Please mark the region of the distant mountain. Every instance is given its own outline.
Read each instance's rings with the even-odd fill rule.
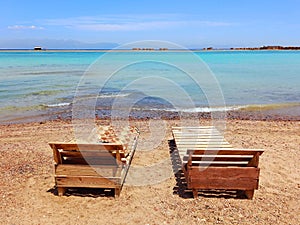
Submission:
[[[11,40],[0,40],[0,49],[32,49],[36,46],[40,46],[45,49],[111,49],[116,47],[120,45],[117,43],[104,42],[92,43],[87,43],[79,41],[73,40],[67,40],[45,39],[13,39]]]

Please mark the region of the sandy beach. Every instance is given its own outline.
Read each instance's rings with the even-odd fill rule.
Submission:
[[[0,134],[0,155],[1,159],[0,174],[0,224],[7,224],[261,224],[298,224],[300,207],[300,168],[299,163],[300,137],[300,121],[268,121],[231,119],[227,121],[226,138],[234,147],[249,148],[261,148],[266,150],[260,159],[260,165],[261,171],[259,188],[255,193],[253,200],[241,199],[235,196],[215,196],[200,194],[199,199],[193,199],[191,194],[187,193],[182,194],[178,181],[172,172],[172,163],[168,141],[172,139],[171,126],[179,124],[179,120],[166,120],[166,135],[161,143],[155,150],[143,149],[142,141],[151,136],[148,121],[136,120],[130,122],[141,130],[141,136],[132,165],[150,166],[162,158],[169,162],[166,172],[170,174],[168,178],[156,184],[144,186],[125,185],[119,198],[112,198],[110,194],[95,190],[71,190],[63,197],[57,196],[54,187],[54,164],[51,148],[46,144],[50,141],[68,141],[74,138],[72,122],[59,120],[40,123],[29,123],[6,125],[1,125]],[[211,121],[202,119],[199,124],[208,125]],[[108,123],[106,120],[99,123]]]

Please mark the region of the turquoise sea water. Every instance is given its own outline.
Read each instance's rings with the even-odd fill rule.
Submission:
[[[210,98],[217,84],[220,88],[217,92],[221,90],[224,103],[228,109],[235,109],[251,105],[281,104],[288,103],[300,103],[300,52],[296,51],[229,51],[197,52],[191,53],[181,52],[117,52],[107,57],[105,52],[80,51],[68,52],[33,52],[29,51],[17,52],[4,52],[0,53],[0,123],[35,116],[46,116],[58,114],[71,108],[75,95],[85,99],[94,94],[98,96],[96,109],[109,109],[116,96],[123,99],[124,107],[128,104],[134,104],[135,109],[152,109],[170,111],[178,109],[170,99],[177,98],[176,104],[182,104],[181,110],[200,111],[209,111],[211,105]],[[193,102],[194,107],[184,105],[185,98],[180,94],[183,89]],[[105,72],[108,67],[117,68],[107,81]],[[211,72],[208,77],[201,77],[202,68]],[[196,82],[186,73],[191,73],[199,78],[200,82]],[[225,106],[217,101],[212,106],[216,108]],[[192,53],[194,57],[201,57],[200,61],[190,59]],[[202,65],[199,67],[195,66],[196,62]],[[188,72],[182,68],[190,68]],[[174,98],[167,98],[168,94]]]

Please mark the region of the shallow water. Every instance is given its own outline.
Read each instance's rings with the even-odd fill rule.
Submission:
[[[189,53],[185,52],[121,52],[108,54],[104,52],[35,52],[25,51],[23,52],[0,52],[0,122],[38,116],[47,117],[65,112],[70,114],[74,98],[83,100],[97,96],[97,100],[93,103],[98,110],[109,110],[129,107],[138,110],[188,111],[195,112],[205,112],[223,110],[236,110],[251,105],[257,105],[295,103],[300,103],[300,51],[236,51],[204,52]],[[287,110],[280,110],[281,113],[292,114]],[[292,112],[298,114],[298,110]]]

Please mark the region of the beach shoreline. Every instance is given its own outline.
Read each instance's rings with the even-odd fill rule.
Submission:
[[[217,119],[218,115],[220,115],[220,119],[227,120],[227,119],[244,120],[271,121],[300,121],[300,103],[285,103],[287,104],[265,105],[255,105],[240,107],[235,107],[238,109],[232,110],[220,110],[214,111],[214,108],[205,107],[201,108],[206,110],[209,112],[180,112],[176,111],[152,109],[146,110],[131,110],[130,114],[125,118],[121,119],[139,120],[156,119],[170,120],[183,118],[196,119],[209,119],[213,118]],[[45,122],[55,120],[64,120],[68,121],[72,120],[72,105],[70,104],[65,107],[54,109],[50,112],[44,111],[43,113],[37,114],[36,112],[28,113],[28,115],[20,113],[19,115],[15,117],[9,114],[0,118],[0,125],[11,124],[15,124],[37,122]],[[109,121],[112,117],[112,112],[110,108],[97,108],[95,112],[95,118],[101,118]]]
[[[229,48],[211,49],[212,50],[197,48],[187,49],[181,48],[183,49],[169,49],[165,50],[155,49],[149,49],[151,50],[143,49],[138,50],[130,49],[124,49],[120,48],[116,47],[118,48],[108,49],[44,49],[40,50],[28,49],[0,49],[0,53],[3,52],[33,52],[37,53],[48,52],[105,52],[143,52],[163,52],[167,53],[172,52],[222,52],[226,51],[231,52],[252,52],[250,51],[257,52],[272,52],[276,51],[280,52],[295,51],[295,52],[300,51],[300,49],[255,49],[239,48],[233,49]]]
[[[109,195],[105,196],[95,190],[75,190],[68,192],[66,196],[60,197],[56,196],[54,186],[54,165],[52,151],[48,145],[49,141],[66,142],[74,139],[74,130],[72,120],[58,120],[51,121],[0,125],[1,138],[0,143],[1,170],[0,177],[1,186],[0,195],[0,224],[55,224],[59,223],[102,224],[181,224],[187,221],[191,224],[214,224],[218,223],[227,224],[297,224],[299,220],[300,172],[299,162],[300,130],[300,121],[271,121],[228,119],[226,122],[225,139],[237,148],[253,148],[264,149],[264,153],[260,158],[260,166],[261,170],[259,188],[255,193],[253,200],[249,200],[232,197],[200,195],[200,199],[193,199],[191,194],[184,197],[179,195],[176,178],[172,172],[172,163],[168,141],[172,139],[171,127],[180,124],[180,120],[174,119],[162,120],[166,124],[165,135],[156,149],[142,149],[143,143],[151,137],[151,130],[149,126],[149,120],[130,120],[130,125],[136,126],[141,133],[137,150],[131,165],[145,167],[153,165],[163,159],[168,162],[165,173],[170,174],[169,178],[147,186],[132,186],[125,184],[119,198],[115,199]],[[212,121],[204,118],[196,120],[202,125],[210,125]],[[98,119],[96,124],[105,125],[110,124],[109,120]],[[141,174],[141,178],[152,179],[148,174]]]

